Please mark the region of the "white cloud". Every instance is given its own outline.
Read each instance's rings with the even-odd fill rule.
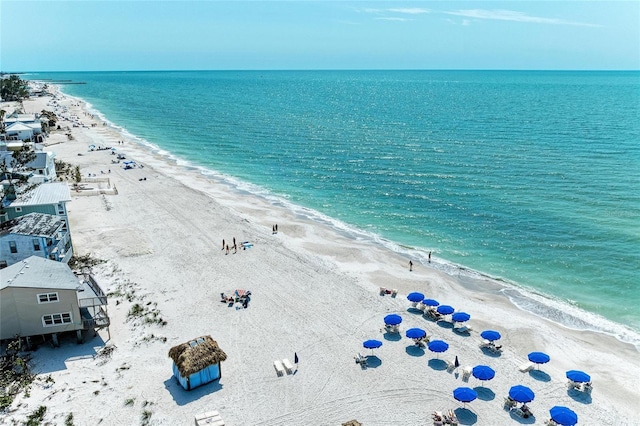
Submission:
[[[594,27],[600,27],[601,25],[577,22],[553,18],[548,18],[528,15],[522,12],[499,9],[492,10],[480,9],[467,9],[465,10],[449,11],[444,13],[457,16],[478,19],[497,20],[519,22],[544,24],[561,25],[587,26]]]
[[[401,21],[399,22],[411,21],[412,19],[403,18],[397,17],[381,17],[379,18],[375,18],[375,20],[379,20],[394,21]]]
[[[394,8],[386,10],[389,12],[405,14],[411,14],[413,15],[430,13],[430,9],[418,8]]]

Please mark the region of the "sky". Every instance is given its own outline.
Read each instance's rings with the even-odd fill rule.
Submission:
[[[377,69],[506,69],[549,70],[640,70],[640,1],[514,1],[352,1],[318,0],[279,1],[267,0],[201,1],[113,0],[105,1],[83,0],[60,1],[0,0],[0,70],[7,72],[34,71],[218,70]]]

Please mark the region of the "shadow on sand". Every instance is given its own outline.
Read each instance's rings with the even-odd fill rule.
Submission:
[[[529,376],[536,380],[544,382],[550,382],[551,378],[549,374],[543,371],[539,370],[533,370],[529,371]]]
[[[451,329],[453,329],[453,323],[448,321],[443,320],[439,320],[435,323],[442,328]]]
[[[433,358],[428,361],[429,368],[430,366],[433,370],[442,371],[443,371],[447,369],[447,363],[443,360],[435,358]]]
[[[105,342],[99,334],[94,337],[85,337],[85,342],[78,344],[74,335],[59,337],[59,346],[55,348],[48,344],[41,344],[35,351],[31,352],[34,368],[34,372],[38,374],[46,374],[67,369],[67,364],[76,360],[87,359],[94,359],[100,349],[104,348]]]
[[[379,367],[382,363],[381,359],[374,355],[370,355],[366,357],[366,364],[367,368],[375,368]]]
[[[454,410],[454,412],[460,425],[472,425],[478,422],[477,416],[474,412],[467,408],[459,407]]]
[[[386,340],[391,341],[397,341],[401,340],[402,337],[400,333],[389,333],[387,332],[383,334],[383,338]]]
[[[421,348],[417,346],[415,344],[413,345],[407,346],[405,350],[408,355],[416,357],[424,356],[425,355],[425,351]]]
[[[177,405],[182,406],[190,403],[210,394],[218,391],[223,388],[219,381],[219,380],[203,385],[189,391],[185,390],[177,381],[173,375],[166,380],[164,382],[165,387],[170,393]]]
[[[592,399],[590,394],[585,392],[583,392],[573,388],[569,388],[567,392],[568,396],[572,398],[575,401],[584,404],[590,404],[592,403]]]
[[[494,400],[496,396],[494,392],[489,388],[483,386],[480,386],[473,388],[477,393],[478,397],[477,398],[484,401],[489,401]]]
[[[515,410],[511,410],[510,413],[510,417],[514,420],[522,424],[534,424],[536,421],[536,416],[532,415],[526,418],[518,416],[519,415],[515,414]]]
[[[500,352],[494,352],[490,350],[487,348],[483,347],[481,349],[484,355],[494,358],[498,358],[501,357],[502,353]]]

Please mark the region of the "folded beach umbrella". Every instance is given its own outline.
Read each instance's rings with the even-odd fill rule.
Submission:
[[[439,305],[439,303],[437,300],[433,299],[426,298],[422,300],[422,303],[426,306],[435,307]]]
[[[464,322],[469,320],[471,315],[465,312],[454,312],[452,316],[452,320],[455,322]]]
[[[582,383],[590,382],[591,381],[591,377],[586,373],[582,371],[576,370],[570,370],[566,372],[566,377],[573,382]]]
[[[437,308],[437,312],[443,315],[447,315],[451,314],[455,311],[454,308],[448,305],[439,305]]]
[[[407,295],[407,299],[412,302],[417,303],[415,302],[420,302],[424,299],[424,295],[422,293],[416,292],[412,292]]]
[[[390,325],[396,325],[400,324],[402,321],[402,317],[396,314],[390,314],[386,316],[385,315],[384,320],[385,324]]]
[[[499,332],[492,330],[485,330],[480,333],[481,337],[484,339],[491,341],[499,340],[501,338],[501,334]]]
[[[445,342],[441,340],[432,340],[427,345],[429,350],[433,352],[438,353],[444,352],[448,349],[449,345]]]
[[[483,365],[477,365],[479,366],[475,366],[472,370],[472,375],[476,378],[482,381],[490,380],[494,378],[495,376],[495,372],[491,367]]]
[[[570,409],[566,407],[560,406],[555,406],[550,409],[551,419],[557,423],[564,426],[571,426],[576,425],[578,421],[578,417],[576,413]]]
[[[475,390],[468,387],[459,387],[453,390],[453,394],[454,398],[459,401],[465,403],[473,401],[477,398],[477,393]]]
[[[538,365],[538,369],[539,368],[539,364],[543,364],[549,362],[550,360],[550,356],[542,352],[532,352],[528,354],[528,360]]]
[[[510,388],[509,393],[509,397],[514,400],[518,402],[525,403],[530,402],[534,400],[535,396],[534,392],[529,388],[525,386],[521,385],[517,385]]]
[[[420,339],[426,336],[426,331],[422,329],[418,328],[411,328],[406,331],[406,336],[407,338],[416,339]]]

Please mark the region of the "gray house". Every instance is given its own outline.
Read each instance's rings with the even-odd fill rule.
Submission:
[[[50,335],[55,345],[58,345],[58,333],[75,331],[79,342],[82,341],[82,331],[109,327],[109,318],[106,311],[107,297],[100,287],[90,275],[79,277],[74,274],[67,264],[33,256],[27,259],[0,270],[0,340],[9,339],[19,336],[26,338],[29,344],[31,337]]]
[[[11,200],[5,196],[2,202],[2,206],[4,210],[4,215],[0,214],[0,222],[1,222],[35,212],[56,215],[62,218],[65,222],[64,229],[69,229],[69,225],[66,205],[71,199],[69,187],[66,182],[51,182],[40,184],[29,192],[16,194],[16,200]]]
[[[0,223],[0,269],[21,261],[33,255],[61,262],[68,263],[73,254],[73,250],[69,231],[64,229],[65,221],[58,216],[39,213],[29,213],[29,214]]]

